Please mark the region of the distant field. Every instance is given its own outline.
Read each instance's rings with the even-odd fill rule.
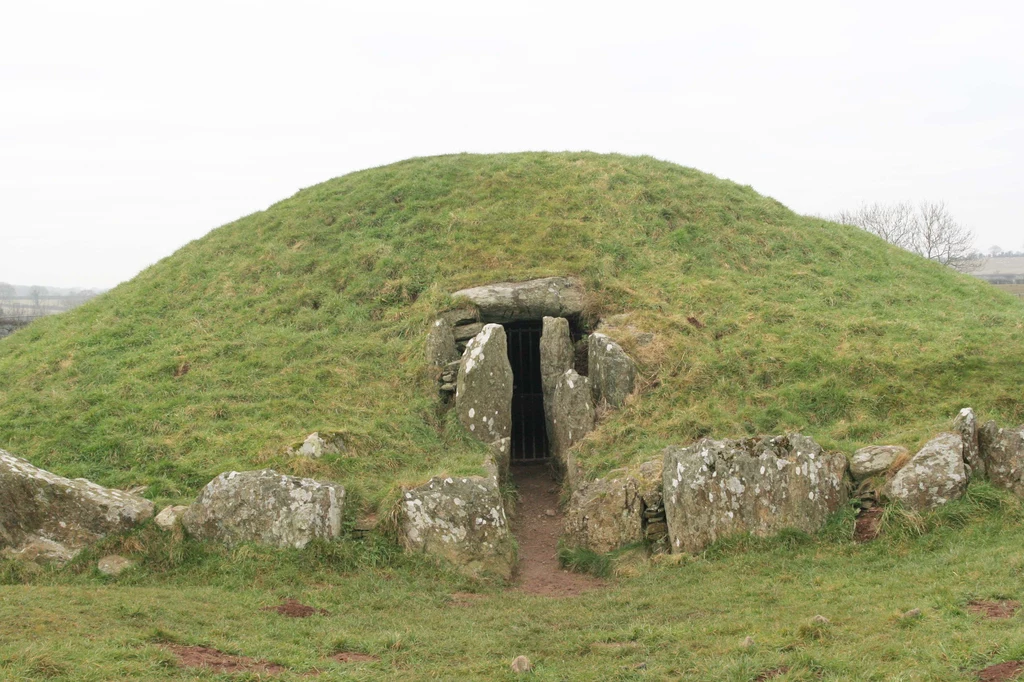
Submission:
[[[1024,298],[1024,284],[1014,284],[1012,285],[994,285],[999,289],[1016,295],[1019,297]]]

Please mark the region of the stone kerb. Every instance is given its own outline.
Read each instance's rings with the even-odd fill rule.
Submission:
[[[672,551],[697,553],[720,538],[739,533],[767,536],[786,528],[794,528],[810,533],[820,531],[828,518],[846,502],[848,496],[847,459],[840,453],[827,453],[811,439],[798,434],[743,441],[704,439],[688,447],[669,446],[663,453],[663,477],[665,511]]]
[[[127,531],[153,515],[154,506],[151,501],[123,491],[105,488],[84,479],[67,479],[34,466],[25,460],[0,449],[0,548],[31,558],[36,557],[66,561],[82,548],[109,534]]]
[[[920,511],[934,508],[963,496],[969,480],[968,471],[964,461],[964,441],[959,433],[943,433],[929,441],[882,489],[882,498],[899,502],[907,508]]]

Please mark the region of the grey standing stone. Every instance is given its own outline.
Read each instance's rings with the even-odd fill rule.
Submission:
[[[68,479],[38,468],[23,459],[0,449],[0,548],[9,548],[16,552],[30,544],[45,541],[41,546],[50,547],[54,559],[74,552],[108,534],[126,531],[153,515],[154,505],[150,501],[123,491],[105,488],[84,479]],[[52,547],[49,543],[60,545],[68,552]],[[34,553],[38,556],[49,553],[46,549]]]
[[[989,480],[995,485],[1008,490],[1019,496],[1024,497],[1024,425],[1013,428],[999,428],[995,422],[989,421],[982,428],[979,435],[980,457],[984,462]]]
[[[459,360],[459,355],[457,351],[452,325],[444,318],[439,318],[432,323],[427,335],[426,358],[428,365],[438,368],[443,368],[446,364]]]
[[[481,321],[503,323],[517,321],[541,319],[545,316],[560,317],[575,317],[582,313],[584,306],[584,295],[582,289],[571,280],[561,277],[550,277],[522,282],[502,282],[462,290],[452,293],[453,298],[465,298],[475,305],[479,312]]]
[[[313,459],[317,459],[326,454],[339,454],[344,450],[344,446],[339,437],[325,438],[318,432],[314,432],[308,436],[298,450],[299,455]]]
[[[885,474],[899,458],[908,454],[908,450],[900,446],[882,445],[884,446],[868,446],[855,451],[850,462],[850,469],[853,479],[858,482],[871,477]]]
[[[845,476],[847,461],[843,454],[825,452],[811,439],[799,434],[741,441],[704,439],[688,447],[670,446],[664,450],[664,501],[672,552],[698,552],[718,539],[734,534],[747,532],[764,537],[786,528],[794,528],[810,533],[820,531],[830,515],[847,502],[848,486]]]
[[[400,508],[400,538],[406,550],[429,554],[449,561],[467,575],[480,576],[489,574],[509,579],[515,562],[515,543],[509,529],[497,481],[494,477],[435,477],[426,484],[405,492]]]
[[[565,541],[569,546],[585,548],[598,553],[610,552],[626,544],[643,540],[642,520],[644,508],[637,480],[621,470],[610,473],[607,477],[582,484],[572,494],[565,518]]]
[[[558,378],[551,403],[552,424],[548,433],[550,444],[551,455],[563,470],[568,488],[573,489],[579,479],[580,471],[571,450],[572,446],[579,442],[594,428],[596,417],[589,380],[570,369]]]
[[[511,438],[503,438],[492,442],[488,445],[489,453],[484,462],[484,467],[488,474],[496,479],[500,486],[508,483],[510,479]]]
[[[962,436],[954,433],[943,433],[930,441],[896,474],[882,490],[882,494],[886,499],[898,501],[908,508],[914,510],[925,510],[939,506],[962,496],[967,487],[968,477],[963,458],[964,446]]]
[[[552,404],[557,383],[567,370],[574,369],[574,353],[568,320],[547,316],[542,319],[542,334],[540,340],[540,363],[542,391],[547,433],[551,434],[553,427]]]
[[[461,360],[457,379],[456,404],[459,420],[474,436],[486,444],[511,435],[511,407],[513,387],[512,369],[507,356],[506,334],[502,326],[497,324],[487,324],[479,334],[471,340]]]
[[[972,408],[968,407],[962,409],[954,420],[953,427],[955,432],[959,433],[962,437],[964,446],[963,457],[968,469],[968,477],[985,477],[985,465],[980,456],[979,447],[979,438],[977,418]]]
[[[596,333],[590,335],[588,349],[588,374],[590,378],[595,402],[599,404],[602,400],[612,407],[620,407],[635,388],[636,376],[636,365],[617,343],[604,334]]]
[[[282,475],[270,469],[250,472],[225,472],[216,477],[202,490],[197,499],[182,516],[181,521],[190,534],[201,540],[219,542],[230,546],[244,542],[254,542],[272,546],[301,548],[314,538],[333,539],[340,536],[345,490],[340,484]]]

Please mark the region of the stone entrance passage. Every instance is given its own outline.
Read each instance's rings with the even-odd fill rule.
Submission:
[[[508,356],[513,376],[511,458],[514,463],[526,463],[544,461],[549,457],[548,440],[546,429],[541,369],[541,356],[540,341],[542,328],[540,320],[504,324],[508,343]]]

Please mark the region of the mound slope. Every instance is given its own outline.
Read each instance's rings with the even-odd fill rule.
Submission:
[[[582,446],[580,459],[593,473],[654,456],[664,446],[710,434],[721,437],[799,429],[827,447],[847,450],[881,441],[916,447],[968,404],[984,419],[1024,422],[1024,305],[985,284],[897,249],[857,229],[801,216],[746,187],[652,158],[582,153],[527,153],[418,158],[337,178],[213,231],[77,310],[43,320],[0,343],[0,445],[64,476],[85,476],[108,486],[148,485],[151,498],[189,497],[220,471],[270,466],[287,473],[328,477],[345,484],[353,498],[373,507],[389,500],[398,485],[423,481],[431,475],[477,473],[483,446],[465,436],[452,414],[439,409],[434,381],[423,360],[424,333],[436,313],[451,304],[448,292],[489,282],[561,275],[576,277],[586,288],[594,315],[628,314],[628,324],[656,335],[652,344],[630,349],[641,363],[643,397],[607,417]],[[347,450],[314,462],[293,458],[284,451],[312,431],[339,431]]]

